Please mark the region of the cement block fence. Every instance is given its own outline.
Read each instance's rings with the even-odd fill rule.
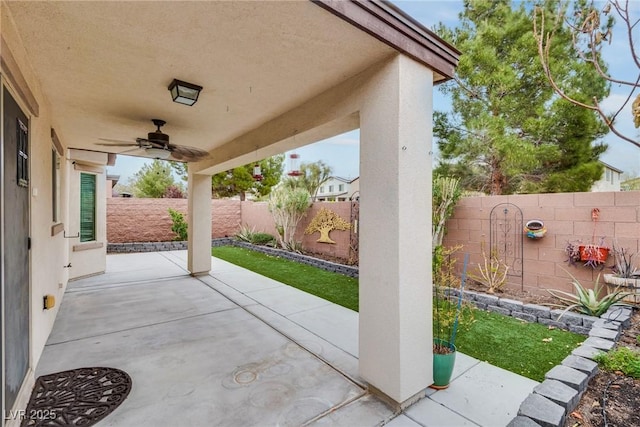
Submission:
[[[171,231],[172,221],[168,213],[169,207],[184,214],[186,220],[187,208],[187,199],[113,198],[107,198],[107,232],[108,250],[115,251],[126,250],[112,244],[131,244],[126,246],[132,252],[134,247],[143,250],[141,245],[145,244],[149,247],[155,247],[164,250],[172,245],[149,245],[149,243],[172,242],[176,235]],[[244,224],[256,230],[277,236],[274,220],[268,210],[267,202],[259,202],[213,199],[211,203],[212,213],[212,239],[235,236]],[[309,252],[329,256],[337,259],[348,260],[350,255],[350,231],[333,230],[330,237],[337,243],[331,244],[316,242],[320,234],[305,235],[304,230],[322,207],[328,208],[348,222],[350,220],[351,202],[316,202],[311,207],[306,216],[299,224],[294,237],[302,243],[304,248]]]
[[[591,218],[592,208],[598,208],[600,213],[596,228],[596,242],[604,235],[606,246],[611,247],[614,243],[619,247],[624,247],[635,253],[640,252],[640,191],[624,192],[565,193],[499,196],[485,196],[462,198],[455,208],[454,215],[447,223],[447,233],[443,242],[445,246],[464,245],[459,254],[458,266],[462,265],[463,252],[470,253],[470,272],[482,259],[482,246],[488,247],[490,240],[490,212],[497,204],[508,203],[514,204],[522,210],[524,223],[532,219],[542,220],[548,232],[542,239],[534,240],[524,237],[523,246],[523,289],[529,292],[543,294],[548,289],[572,290],[569,273],[578,279],[584,286],[591,287],[599,274],[610,270],[598,271],[580,264],[576,267],[568,265],[566,255],[564,251],[567,241],[580,240],[585,243],[591,243],[595,225]],[[520,289],[521,285],[519,278],[509,277],[509,286]],[[614,262],[611,254],[606,265],[611,266]]]
[[[542,220],[547,228],[546,236],[539,240],[523,239],[523,289],[533,293],[546,294],[545,289],[571,290],[569,273],[579,279],[583,285],[590,287],[601,272],[582,265],[575,267],[567,265],[564,249],[567,241],[579,240],[590,244],[594,230],[590,211],[596,207],[601,211],[596,230],[596,240],[604,236],[606,245],[610,247],[614,244],[627,248],[632,252],[640,252],[640,191],[624,192],[572,193],[469,197],[460,200],[451,219],[447,223],[447,234],[444,240],[445,246],[464,245],[458,256],[470,253],[469,271],[473,271],[482,259],[482,246],[488,246],[490,239],[490,211],[500,203],[512,203],[522,210],[524,223],[532,219]],[[168,213],[169,207],[186,214],[188,202],[184,199],[141,199],[107,198],[107,237],[109,243],[169,242],[174,238]],[[227,200],[212,200],[212,238],[233,237],[244,223],[260,231],[276,235],[275,225],[265,202]],[[331,231],[331,237],[337,244],[317,243],[318,234],[305,235],[304,230],[321,207],[327,207],[349,222],[351,206],[349,202],[316,202],[296,230],[296,237],[309,252],[347,260],[350,255],[350,231]],[[521,288],[520,280],[510,277],[508,287]],[[611,255],[606,266],[612,265],[613,260]]]

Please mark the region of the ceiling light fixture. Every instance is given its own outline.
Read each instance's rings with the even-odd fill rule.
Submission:
[[[198,100],[199,94],[203,87],[190,83],[175,79],[171,83],[168,88],[171,93],[172,98],[174,102],[179,103],[186,105],[192,106]]]

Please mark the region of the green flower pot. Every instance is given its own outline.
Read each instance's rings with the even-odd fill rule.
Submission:
[[[454,366],[455,365],[456,349],[455,345],[451,344],[446,341],[438,339],[434,339],[434,344],[446,345],[452,352],[445,354],[433,354],[433,375],[434,383],[429,387],[437,389],[444,389],[448,387],[450,382]]]

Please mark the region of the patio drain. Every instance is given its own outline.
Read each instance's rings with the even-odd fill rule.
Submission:
[[[37,379],[21,425],[23,427],[74,426],[91,427],[115,410],[126,398],[131,390],[132,380],[126,372],[112,368],[96,367],[94,368],[81,368],[42,376]]]

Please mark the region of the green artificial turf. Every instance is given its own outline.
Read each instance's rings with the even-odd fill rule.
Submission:
[[[559,364],[577,345],[585,340],[584,336],[557,329],[550,330],[547,326],[535,323],[529,323],[513,318],[480,310],[474,310],[474,321],[467,329],[458,331],[456,342],[458,350],[468,355],[491,364],[540,382],[544,380],[544,374],[554,366]],[[358,312],[358,280],[339,274],[325,271],[314,267],[238,247],[224,246],[211,249],[214,256],[353,310]]]
[[[358,280],[344,275],[330,272],[314,267],[242,248],[229,246],[212,248],[213,256],[224,260],[309,293],[358,312]]]
[[[456,341],[456,346],[460,352],[491,364],[540,382],[544,380],[545,373],[571,353],[586,337],[559,329],[550,330],[547,326],[536,323],[530,323],[495,313],[475,309],[474,321],[468,330],[459,331]]]

